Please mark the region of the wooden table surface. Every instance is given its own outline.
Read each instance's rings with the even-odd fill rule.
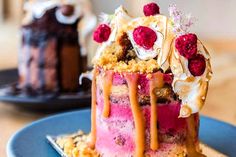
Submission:
[[[211,117],[236,125],[236,53],[230,52],[226,53],[212,53],[212,62],[214,75],[211,81],[208,95],[207,100],[201,114]],[[6,145],[10,137],[18,130],[30,123],[41,118],[51,115],[53,113],[39,113],[27,111],[2,103],[0,103],[0,157],[6,157]],[[16,67],[17,63],[17,40],[19,36],[15,34],[17,34],[17,30],[15,27],[11,29],[11,25],[1,28],[0,47],[1,47],[0,58],[0,70],[9,68]],[[5,31],[5,29],[10,29],[14,31]]]

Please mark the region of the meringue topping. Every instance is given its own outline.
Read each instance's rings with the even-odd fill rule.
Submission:
[[[206,93],[207,95],[208,84],[212,74],[211,68],[209,60],[210,58],[209,54],[204,47],[200,41],[198,41],[198,53],[203,55],[206,59],[206,63],[207,65],[204,74],[200,76],[196,76],[196,77],[192,76],[188,68],[188,63],[187,59],[180,55],[179,54],[176,49],[172,52],[171,57],[171,62],[170,66],[172,71],[174,75],[174,79],[172,85],[174,91],[178,94],[180,99],[182,100],[182,104],[179,117],[185,117],[197,112],[201,109],[205,101]],[[188,109],[190,110],[186,110],[186,107],[190,108]]]

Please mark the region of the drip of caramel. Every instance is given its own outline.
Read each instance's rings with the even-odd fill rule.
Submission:
[[[158,110],[157,105],[157,100],[158,98],[154,92],[155,90],[155,88],[162,88],[164,84],[163,78],[163,74],[160,72],[158,72],[153,74],[150,80],[150,94],[151,112],[150,129],[150,133],[151,137],[150,142],[150,148],[155,151],[156,150],[157,150],[159,146],[158,140],[158,136],[157,119],[158,115],[157,114]]]
[[[90,144],[89,144],[91,148],[94,148],[95,147],[96,137],[96,77],[98,72],[96,68],[95,68],[93,72],[92,87],[92,99],[91,97],[92,101],[91,99],[92,102],[91,113],[92,111],[91,116],[91,139]]]
[[[144,116],[143,116],[141,107],[139,106],[138,97],[137,99],[138,79],[138,74],[137,74],[131,73],[133,74],[126,74],[125,77],[128,84],[129,90],[129,98],[130,100],[132,113],[134,118],[135,130],[135,157],[143,157],[144,152],[145,148],[145,125]]]
[[[186,117],[187,125],[187,134],[186,143],[187,153],[188,157],[206,157],[206,156],[200,153],[196,150],[195,141],[196,136],[197,138],[196,126],[194,118],[194,115],[193,114],[191,115],[187,118]]]
[[[106,71],[104,76],[103,77],[103,93],[104,101],[103,116],[107,118],[109,117],[110,111],[110,102],[109,98],[110,96],[112,83],[113,77],[113,72],[111,71]]]

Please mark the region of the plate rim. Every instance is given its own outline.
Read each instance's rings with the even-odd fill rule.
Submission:
[[[46,117],[39,119],[28,124],[23,127],[15,132],[16,133],[12,134],[7,143],[6,150],[7,156],[10,157],[17,157],[13,152],[13,145],[15,140],[19,135],[20,137],[21,132],[30,128],[33,127],[38,124],[46,121],[50,121],[52,119],[59,118],[57,117],[62,117],[73,114],[77,113],[86,112],[90,113],[91,111],[91,109],[89,108],[85,109],[84,109],[72,111],[62,112],[64,113],[59,113]],[[206,119],[212,122],[214,122],[219,123],[225,126],[235,128],[236,126],[235,126],[232,124],[210,117],[204,115],[200,115],[200,122],[202,119]],[[201,123],[200,126],[201,128]]]

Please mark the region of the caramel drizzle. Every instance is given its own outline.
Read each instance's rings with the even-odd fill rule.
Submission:
[[[158,99],[155,93],[154,94],[154,89],[157,88],[162,88],[164,84],[163,78],[163,74],[160,72],[156,72],[158,73],[153,74],[151,79],[150,80],[150,95],[151,111],[150,128],[150,133],[151,137],[150,142],[150,148],[155,151],[156,150],[157,150],[159,146],[158,137],[157,119],[158,115],[157,99]]]
[[[110,101],[109,96],[110,98],[111,89],[113,77],[113,72],[111,71],[106,71],[103,77],[103,93],[104,101],[103,116],[107,118],[109,117],[110,111]]]
[[[89,144],[91,148],[94,148],[95,147],[96,137],[96,80],[97,74],[98,72],[96,68],[93,71],[92,87],[92,95],[91,100],[92,98],[91,103],[92,101],[91,113],[92,111],[91,116],[91,131],[90,136],[91,134],[91,139],[90,144]]]
[[[135,129],[136,127],[135,134],[135,157],[143,157],[143,155],[145,148],[145,123],[141,108],[138,101],[137,94],[138,84],[137,86],[138,80],[138,74],[137,74],[131,73],[133,74],[126,74],[125,76],[129,89],[129,97],[131,105],[131,108],[134,119]]]
[[[206,157],[206,156],[200,153],[196,150],[196,147],[194,142],[197,135],[195,127],[195,123],[194,116],[193,114],[191,115],[187,118],[186,117],[187,125],[187,132],[186,145],[188,157]]]

